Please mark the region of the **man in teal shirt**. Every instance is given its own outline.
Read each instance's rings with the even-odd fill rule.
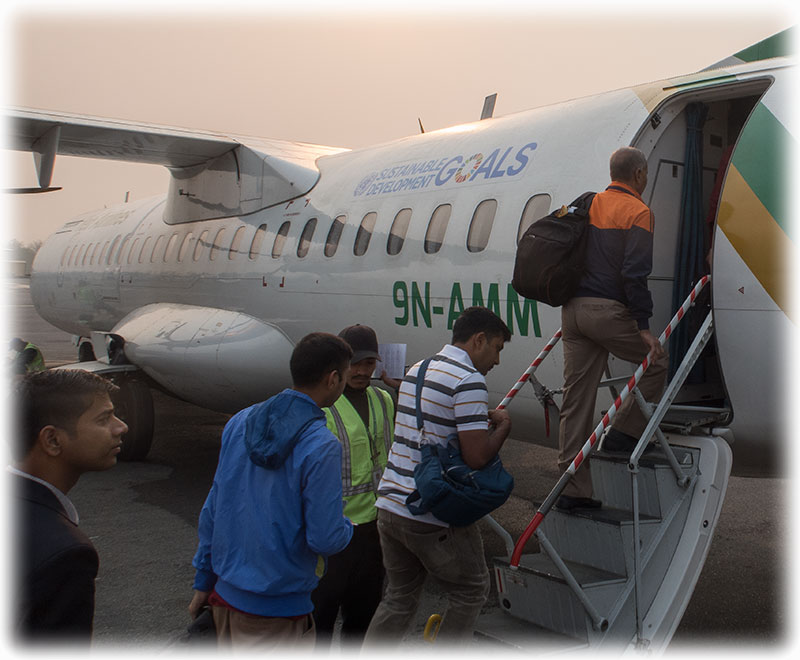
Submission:
[[[342,445],[342,488],[345,502],[344,515],[354,523],[353,539],[345,550],[329,558],[328,570],[313,595],[318,648],[329,646],[337,615],[341,609],[343,643],[356,648],[360,646],[373,614],[381,600],[384,574],[375,505],[378,484],[386,462],[393,436],[394,403],[387,391],[369,385],[379,357],[377,337],[373,329],[363,325],[354,325],[345,329],[338,335],[350,345],[354,353],[344,393],[333,405],[325,410],[328,428],[336,435]]]

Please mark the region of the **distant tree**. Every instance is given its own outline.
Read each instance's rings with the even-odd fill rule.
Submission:
[[[30,272],[32,263],[37,253],[43,242],[40,240],[36,240],[30,243],[22,243],[16,239],[12,239],[6,242],[6,258],[10,261],[23,261],[26,265],[26,272]]]

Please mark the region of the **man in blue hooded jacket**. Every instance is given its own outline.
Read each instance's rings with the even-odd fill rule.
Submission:
[[[327,427],[323,408],[332,405],[343,392],[353,351],[342,339],[325,333],[312,333],[297,343],[289,362],[294,387],[234,415],[223,430],[219,461],[211,489],[201,512],[198,531],[199,543],[193,562],[196,572],[193,597],[188,610],[195,619],[206,604],[211,607],[220,648],[314,648],[315,636],[311,595],[325,569],[325,558],[346,548],[352,536],[352,523],[344,517],[341,478],[341,445]]]

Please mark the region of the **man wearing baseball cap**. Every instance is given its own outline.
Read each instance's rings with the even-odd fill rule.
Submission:
[[[378,486],[393,438],[394,403],[387,391],[369,385],[379,359],[377,336],[373,329],[364,325],[352,325],[338,333],[352,348],[353,354],[345,391],[333,406],[325,409],[328,427],[338,438],[342,446],[342,484],[345,503],[344,513],[354,524],[353,538],[345,550],[329,558],[328,570],[313,594],[318,647],[329,646],[337,615],[341,608],[343,645],[359,648],[371,619],[381,599],[384,575],[375,504]]]

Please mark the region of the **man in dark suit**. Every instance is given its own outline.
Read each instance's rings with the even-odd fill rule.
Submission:
[[[15,518],[15,595],[11,603],[14,634],[25,641],[71,641],[89,643],[92,632],[98,555],[90,540],[78,527],[78,513],[66,494],[84,472],[104,470],[115,466],[127,425],[115,416],[110,394],[118,388],[105,379],[83,371],[55,370],[30,374],[21,381],[15,391],[16,434],[13,445],[14,465],[10,466]]]

